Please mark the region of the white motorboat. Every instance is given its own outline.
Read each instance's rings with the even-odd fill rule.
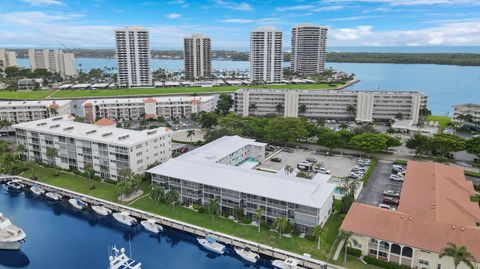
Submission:
[[[0,250],[19,250],[21,243],[23,243],[26,236],[25,232],[23,230],[12,224],[10,220],[1,213],[0,214]]]
[[[18,192],[22,191],[25,186],[22,182],[21,180],[11,180],[6,183],[7,187],[8,190],[14,192]]]
[[[110,215],[112,211],[109,209],[101,205],[92,205],[91,207],[94,212],[102,216],[106,216]]]
[[[156,234],[162,231],[163,231],[163,227],[161,225],[157,224],[155,220],[153,219],[147,219],[149,220],[145,220],[141,221],[141,226],[142,224],[143,228],[152,233]]]
[[[132,225],[136,224],[137,220],[129,215],[129,213],[125,212],[120,212],[116,213],[113,213],[112,215],[116,221],[117,220],[120,223],[128,226],[132,226]]]
[[[235,247],[234,250],[240,257],[252,263],[256,263],[259,260],[260,256],[256,253],[252,252],[248,247],[243,248],[237,247]]]
[[[119,251],[115,246],[110,249],[109,258],[109,269],[141,269],[141,263],[137,262],[131,258],[128,257],[125,253],[125,249],[123,248],[122,247]]]
[[[211,236],[207,236],[206,238],[197,238],[197,240],[200,244],[202,246],[206,249],[219,254],[224,254],[225,250],[225,246],[217,242],[216,243],[216,238]]]
[[[274,268],[283,269],[299,269],[304,267],[302,267],[298,266],[298,260],[292,258],[288,258],[285,260],[276,260],[272,261],[272,264]]]
[[[41,187],[35,185],[30,187],[30,191],[36,196],[40,196],[45,193],[45,189],[44,191]]]
[[[49,200],[53,201],[57,202],[55,201],[60,201],[63,197],[62,195],[57,193],[51,192],[47,192],[45,195],[45,197]]]
[[[71,204],[75,209],[80,210],[81,210],[85,209],[88,205],[87,203],[83,201],[80,198],[76,197],[78,198],[73,198],[69,199],[70,206]]]

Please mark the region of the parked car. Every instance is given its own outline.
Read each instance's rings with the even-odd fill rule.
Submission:
[[[388,197],[384,197],[383,200],[383,204],[387,204],[388,205],[397,207],[399,204],[399,199]]]
[[[400,197],[400,193],[392,190],[386,190],[383,192],[383,196],[387,197],[398,198]]]
[[[315,163],[319,162],[314,158],[310,157],[308,158],[306,158],[307,163],[308,162]]]
[[[318,168],[318,173],[325,174],[330,174],[331,173],[330,170],[327,169],[323,167],[322,166],[319,170]]]
[[[367,168],[365,167],[360,166],[356,166],[352,168],[351,171],[352,172],[361,172],[365,173],[367,170]]]
[[[406,168],[402,166],[398,165],[393,165],[392,167],[392,171],[396,173],[400,173],[398,172],[402,173],[406,171]]]
[[[271,158],[270,161],[279,163],[283,160],[277,157],[273,157],[275,158]]]
[[[403,182],[404,180],[404,178],[396,174],[391,174],[393,175],[390,175],[389,179],[393,181],[399,182]]]
[[[313,164],[309,162],[304,161],[297,164],[297,169],[301,170],[302,171],[312,171],[313,169]]]
[[[362,178],[364,174],[362,173],[357,173],[351,172],[349,176],[349,178],[360,179]]]
[[[267,145],[266,148],[267,151],[273,151],[277,149],[279,147],[272,145]]]
[[[285,152],[289,153],[293,153],[295,151],[293,149],[289,148],[283,148],[282,150]]]
[[[359,159],[357,162],[358,165],[365,166],[369,166],[371,164],[371,160],[369,159]]]
[[[395,210],[393,211],[397,210],[396,207],[381,203],[380,202],[378,206],[381,208],[387,209],[390,210]]]

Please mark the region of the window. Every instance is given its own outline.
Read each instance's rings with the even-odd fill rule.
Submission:
[[[420,259],[419,260],[419,264],[425,265],[428,266],[429,265],[429,261],[424,260]]]
[[[438,264],[437,267],[437,269],[441,269],[441,264]]]

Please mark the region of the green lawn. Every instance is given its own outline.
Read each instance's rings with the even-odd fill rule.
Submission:
[[[313,257],[326,260],[338,232],[341,222],[336,214],[332,215],[324,226],[324,232],[322,238],[320,251],[316,249],[316,242],[298,237],[285,237],[279,238],[278,234],[272,231],[262,230],[258,234],[257,227],[250,225],[243,225],[222,217],[216,217],[213,221],[208,214],[200,214],[188,208],[177,206],[173,209],[170,205],[155,202],[148,196],[139,199],[129,206],[196,225],[249,240],[269,245],[299,254],[310,253]],[[54,169],[41,166],[35,166],[33,171],[40,181],[53,185],[118,203],[114,184],[92,181],[96,188],[90,191],[89,187],[92,182],[86,178],[67,172],[61,172],[56,177]],[[349,256],[347,264],[349,268],[371,269],[376,267],[365,265],[355,258]],[[149,181],[142,182],[141,189],[148,193],[150,186]],[[32,176],[32,167],[21,175],[28,178]],[[335,262],[340,265],[343,265],[343,258]],[[338,200],[335,207],[338,207]],[[335,252],[334,248],[331,253]]]
[[[38,100],[43,99],[55,91],[51,90],[43,91],[13,91],[3,90],[1,91],[0,92],[0,99],[25,100],[24,99],[34,100]]]
[[[452,119],[450,117],[446,116],[436,116],[432,115],[427,117],[426,121],[435,121],[439,122],[439,125],[440,129],[444,129],[451,121]]]

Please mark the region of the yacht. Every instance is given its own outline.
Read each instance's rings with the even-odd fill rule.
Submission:
[[[142,225],[144,229],[152,233],[157,234],[162,231],[163,231],[163,227],[161,225],[157,224],[155,219],[147,219],[149,220],[145,220],[141,221],[141,225]]]
[[[109,269],[141,269],[141,263],[137,262],[131,258],[129,258],[125,253],[125,248],[117,249],[115,246],[110,249],[109,258]]]
[[[0,250],[20,250],[20,244],[24,242],[26,235],[24,231],[11,223],[11,221],[0,213]]]
[[[110,215],[112,211],[109,209],[101,205],[92,205],[91,207],[94,212],[102,216],[106,216]]]
[[[272,261],[272,264],[274,268],[283,269],[299,269],[303,268],[303,267],[298,266],[298,260],[292,258],[288,258],[285,260],[276,260]]]
[[[73,198],[69,199],[70,206],[71,204],[75,209],[80,210],[86,209],[85,208],[89,205],[78,197],[77,198]]]
[[[45,193],[45,190],[44,190],[40,187],[36,185],[30,187],[30,191],[36,196],[40,196]]]
[[[211,236],[207,236],[206,238],[197,238],[197,240],[201,246],[202,246],[206,249],[219,254],[224,254],[225,250],[225,246],[217,242],[216,243],[216,238]]]
[[[235,247],[234,250],[240,257],[252,263],[256,263],[259,260],[260,256],[256,253],[252,252],[248,247],[243,248],[237,247]]]
[[[54,201],[57,202],[55,201],[60,201],[63,197],[62,195],[54,192],[48,192],[44,195],[46,196],[48,200]]]
[[[14,192],[18,192],[22,191],[25,186],[22,182],[21,180],[11,180],[6,183],[7,187],[8,190]]]
[[[137,220],[129,215],[129,213],[125,212],[117,212],[119,213],[114,213],[112,214],[115,220],[116,220],[120,223],[128,226],[132,226],[132,225],[136,224]]]

